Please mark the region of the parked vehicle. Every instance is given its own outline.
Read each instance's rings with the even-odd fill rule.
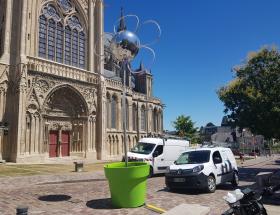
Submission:
[[[150,165],[150,175],[161,173],[165,173],[167,168],[179,157],[181,153],[189,148],[189,141],[185,140],[170,139],[158,138],[142,138],[131,150],[128,154],[128,161],[147,161]]]
[[[260,201],[262,197],[261,195],[257,195],[255,191],[251,190],[250,188],[246,188],[241,191],[238,189],[236,190],[232,193],[228,193],[228,195],[223,197],[231,208],[229,209],[222,214],[223,215],[267,215],[266,209],[264,207],[261,201]]]
[[[223,183],[230,182],[235,186],[237,186],[239,182],[238,175],[238,170],[235,158],[232,152],[229,148],[215,147],[208,147],[206,148],[202,148],[189,150],[181,154],[181,156],[176,160],[174,164],[169,167],[167,172],[165,176],[165,182],[167,187],[171,189],[183,189],[189,188],[204,189],[208,192],[215,192],[216,188],[216,185]]]

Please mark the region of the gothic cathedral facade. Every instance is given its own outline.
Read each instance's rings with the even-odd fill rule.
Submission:
[[[123,86],[121,73],[118,62],[110,54],[104,38],[104,31],[103,2],[98,0],[0,0],[0,123],[7,126],[8,132],[0,132],[0,160],[19,162],[43,163],[57,157],[78,157],[93,160],[109,160],[120,159],[124,153],[122,119],[122,106],[121,99]],[[163,106],[160,99],[153,97],[152,90],[152,74],[141,64],[139,68],[128,73],[126,86],[127,140],[129,149],[142,137],[150,135],[161,135],[163,128]],[[96,53],[103,53],[102,57]]]

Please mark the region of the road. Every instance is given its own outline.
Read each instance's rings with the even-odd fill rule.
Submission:
[[[29,208],[28,214],[56,215],[60,214],[69,215],[85,214],[110,215],[124,214],[133,215],[147,215],[158,214],[143,207],[132,209],[116,209],[111,206],[109,189],[108,184],[102,171],[93,172],[74,173],[59,175],[42,175],[18,177],[10,177],[0,178],[0,215],[14,215],[18,205],[27,205]],[[211,210],[210,214],[219,214],[228,208],[222,197],[228,193],[232,188],[230,184],[218,186],[215,193],[209,194],[197,191],[192,191],[176,193],[170,192],[165,188],[164,176],[159,176],[148,179],[147,187],[147,198],[146,203],[163,209],[168,210],[182,203],[194,203],[209,206]],[[256,174],[263,171],[274,171],[279,169],[280,165],[277,161],[280,157],[274,157],[273,160],[262,160],[258,159],[240,168],[240,188],[254,184]]]

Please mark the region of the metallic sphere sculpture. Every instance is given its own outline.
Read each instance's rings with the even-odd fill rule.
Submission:
[[[101,36],[96,43],[94,48],[94,52],[96,56],[101,57],[101,59],[105,59],[104,53],[98,52],[97,46],[103,38],[105,44],[109,47],[109,53],[118,61],[122,63],[125,62],[129,62],[133,60],[142,49],[146,49],[148,51],[152,54],[152,63],[155,59],[155,53],[153,49],[149,47],[151,45],[157,42],[161,35],[161,29],[158,23],[154,20],[150,20],[144,21],[141,25],[138,16],[134,15],[129,15],[123,16],[122,14],[121,18],[116,21],[114,26],[114,30],[112,33],[106,32]],[[151,25],[155,27],[158,33],[156,37],[152,42],[143,44],[137,35],[137,33],[142,27],[147,25]],[[134,30],[127,30],[125,23],[125,18],[134,18],[136,21],[136,26]],[[120,23],[117,28],[116,23]]]
[[[112,39],[110,43],[110,48],[113,55],[117,60],[122,61],[127,60],[125,61],[130,61],[135,58],[135,57],[138,53],[140,48],[140,41],[136,34],[132,32],[127,30],[122,30],[124,31],[117,32]]]

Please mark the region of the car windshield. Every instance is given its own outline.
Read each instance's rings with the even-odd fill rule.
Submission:
[[[209,161],[210,157],[210,150],[201,150],[197,151],[192,151],[186,152],[182,154],[181,155],[176,161],[177,166],[178,165],[187,164],[194,164],[205,163]]]
[[[150,154],[153,150],[155,146],[155,144],[150,143],[138,142],[131,150],[131,152],[135,153],[144,154]]]

